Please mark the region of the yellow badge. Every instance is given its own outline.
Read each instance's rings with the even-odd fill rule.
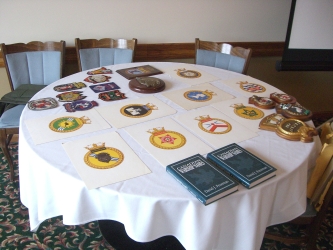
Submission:
[[[181,147],[185,145],[186,141],[186,138],[181,134],[177,132],[166,130],[162,127],[157,127],[159,128],[154,128],[147,131],[147,132],[152,134],[149,139],[151,144],[155,146],[156,147],[163,149],[176,149]]]
[[[77,117],[69,116],[65,116],[67,117],[61,117],[54,120],[49,124],[49,128],[53,131],[62,133],[71,132],[72,132],[79,129],[84,125],[82,124],[90,124],[91,122],[91,120],[87,117],[84,116],[79,118]]]
[[[197,71],[193,70],[188,70],[184,68],[180,69],[175,70],[177,71],[177,75],[184,78],[197,78],[201,77],[201,73]]]
[[[234,113],[239,116],[246,119],[256,120],[257,119],[261,119],[264,115],[263,111],[257,108],[248,106],[244,106],[242,103],[237,103],[239,104],[234,104],[229,107],[234,107]]]
[[[204,115],[206,116],[201,116],[194,118],[199,121],[198,125],[200,129],[208,133],[217,134],[224,134],[229,132],[232,128],[231,124],[224,120],[217,118],[212,118],[208,115]]]
[[[84,162],[89,166],[93,168],[102,169],[107,169],[115,167],[122,163],[124,159],[124,157],[123,153],[119,150],[115,148],[109,147],[105,147],[105,143],[99,143],[97,144],[93,144],[86,147],[84,147],[90,151],[86,153],[84,157]]]

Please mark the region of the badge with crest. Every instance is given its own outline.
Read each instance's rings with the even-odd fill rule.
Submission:
[[[181,147],[185,145],[186,143],[186,138],[180,133],[173,131],[167,130],[166,131],[164,127],[159,127],[148,130],[147,132],[151,134],[150,138],[149,139],[150,143],[156,147],[169,150],[170,149],[176,149]]]
[[[94,70],[86,72],[88,73],[86,74],[91,75],[106,74],[112,74],[112,70],[110,69],[104,68],[106,67],[101,67],[101,68]]]
[[[93,168],[100,169],[108,169],[113,168],[117,166],[123,162],[124,158],[124,154],[119,150],[115,148],[111,147],[107,147],[104,142],[100,142],[102,143],[94,143],[85,147],[89,152],[87,152],[84,156],[84,162],[89,166]]]

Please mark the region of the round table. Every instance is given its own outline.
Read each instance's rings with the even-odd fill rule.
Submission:
[[[65,109],[60,104],[57,108],[41,111],[32,111],[26,107],[21,115],[19,143],[19,172],[21,201],[29,210],[31,231],[35,231],[42,222],[49,218],[62,215],[64,224],[77,225],[98,220],[114,220],[124,224],[127,234],[134,240],[140,242],[148,242],[167,235],[175,236],[186,249],[259,249],[267,226],[290,220],[305,212],[306,196],[307,170],[313,167],[320,148],[318,137],[312,144],[286,140],[269,131],[260,131],[258,136],[238,143],[264,159],[278,169],[276,176],[251,189],[240,186],[238,191],[206,206],[202,204],[166,172],[164,167],[148,153],[122,129],[112,128],[87,134],[37,145],[35,145],[24,121],[44,116],[65,113]],[[87,189],[61,145],[62,143],[115,130],[150,169],[152,173],[118,183],[90,190]],[[111,81],[119,85],[128,98],[137,98],[152,95],[163,100],[179,112],[185,112],[182,108],[162,97],[161,93],[151,94],[142,94],[131,91],[128,86],[128,80],[116,73],[116,70],[141,65],[151,65],[162,70],[174,64],[165,62],[153,63],[141,63],[123,64],[108,66],[113,72]],[[216,68],[194,65],[200,70],[218,77],[220,81],[213,81],[212,84],[237,97],[242,95],[225,85],[221,81],[241,76],[236,73]],[[48,86],[35,95],[33,99],[55,96],[60,93],[53,90],[55,85],[81,81],[88,75],[85,71],[64,78]],[[167,74],[156,75],[166,83],[165,91],[184,88],[189,85],[176,80]],[[88,100],[97,100],[97,95],[88,87],[81,90]],[[98,100],[99,106],[112,105],[111,103]],[[186,63],[180,65],[186,68]]]

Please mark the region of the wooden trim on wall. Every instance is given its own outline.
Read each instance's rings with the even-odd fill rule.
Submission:
[[[155,61],[173,59],[190,59],[194,58],[195,54],[195,47],[194,43],[163,43],[159,44],[137,44],[136,51],[134,58],[134,62]],[[284,42],[226,42],[235,47],[237,46],[247,48],[253,48],[252,57],[261,57],[278,56],[282,56],[283,51],[284,47]],[[77,59],[75,46],[72,47],[66,47],[65,58],[65,64],[77,64]],[[1,52],[0,54],[0,67],[4,67],[4,64]]]

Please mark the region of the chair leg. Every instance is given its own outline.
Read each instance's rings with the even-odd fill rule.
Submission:
[[[14,179],[14,165],[10,154],[8,148],[8,141],[6,131],[5,129],[0,129],[0,146],[8,163],[10,167],[10,178],[12,182]]]

